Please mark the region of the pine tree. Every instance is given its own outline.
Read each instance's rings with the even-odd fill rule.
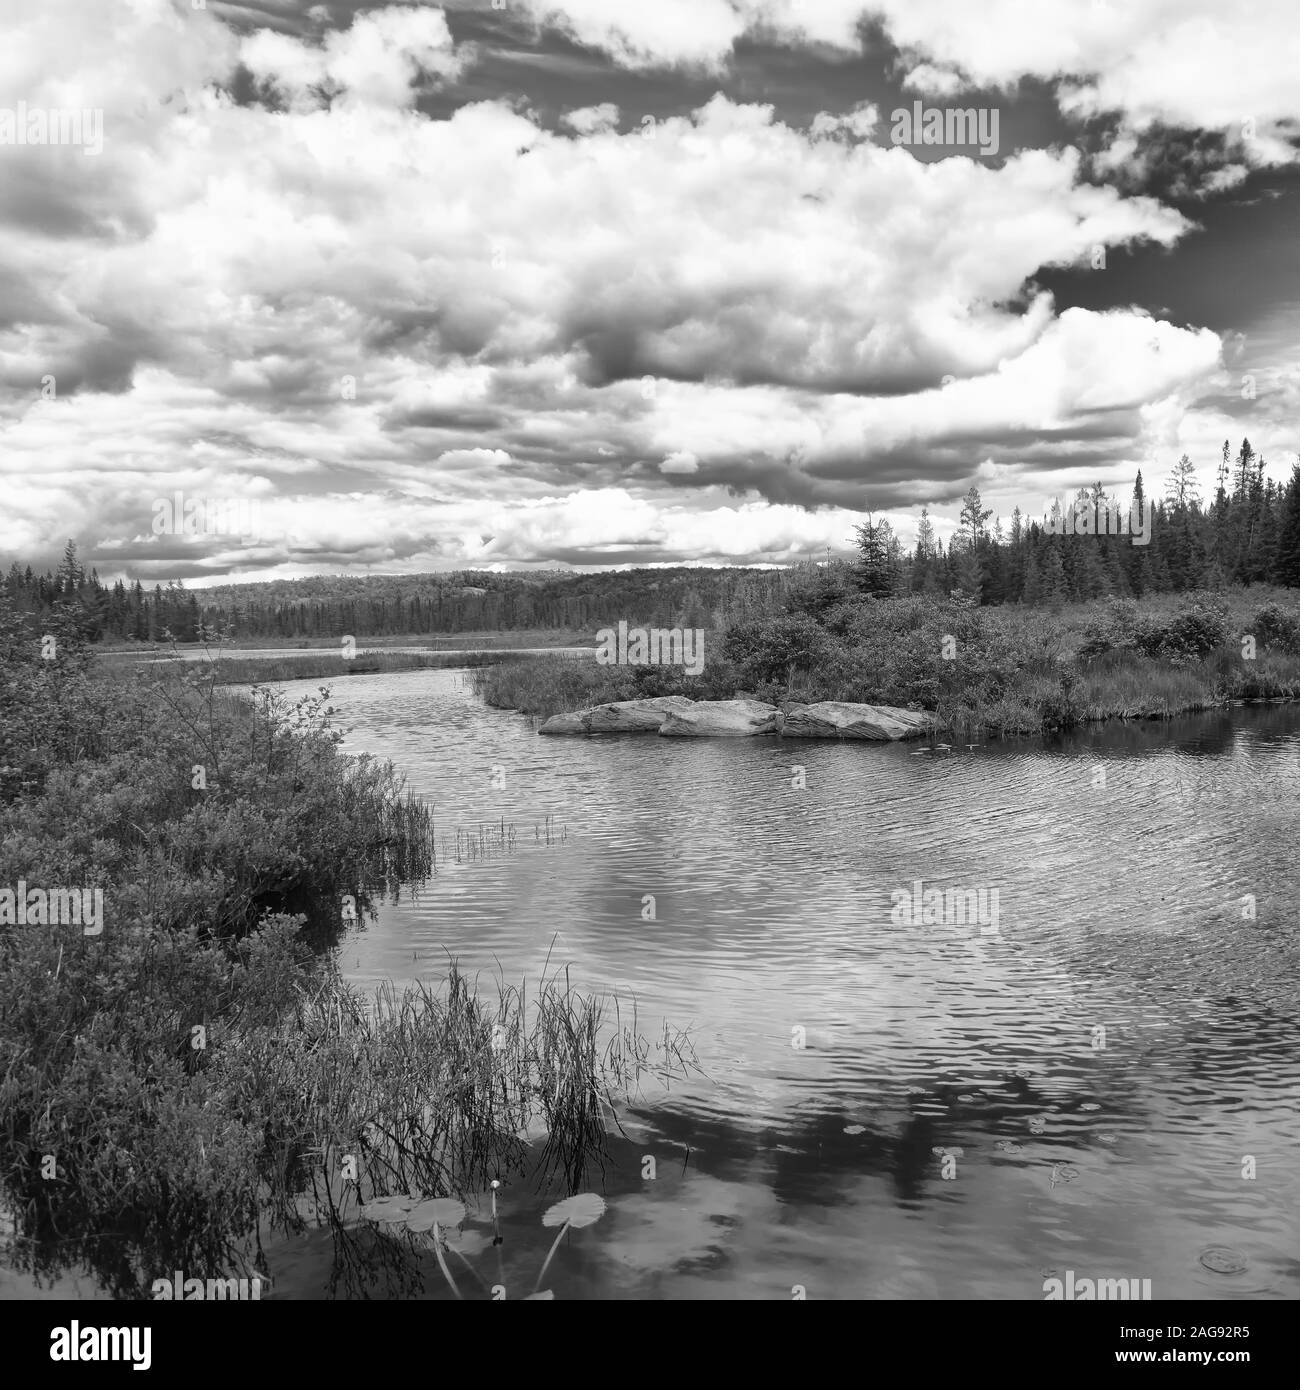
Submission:
[[[1225,439],[1222,448],[1221,460],[1217,472],[1217,481],[1215,501],[1216,509],[1227,503],[1227,487],[1230,471],[1230,442]]]
[[[1043,601],[1045,591],[1041,572],[1037,557],[1032,550],[1027,554],[1024,565],[1024,577],[1021,597],[1024,604],[1037,605]]]
[[[888,597],[895,592],[897,579],[896,568],[897,543],[888,520],[883,518],[877,523],[868,512],[867,521],[855,527],[855,535],[859,556],[854,572],[854,578],[861,591],[874,597]]]
[[[1293,468],[1292,475],[1285,492],[1272,572],[1273,583],[1300,589],[1300,461]]]
[[[1194,467],[1188,455],[1184,453],[1175,465],[1166,490],[1169,503],[1176,508],[1186,508],[1200,503],[1199,486],[1196,480]]]
[[[985,579],[979,556],[975,549],[968,544],[963,544],[958,553],[956,564],[956,586],[965,595],[978,602],[982,601]]]
[[[1148,588],[1148,546],[1134,544],[1131,536],[1129,541],[1120,547],[1120,563],[1128,591],[1139,598]],[[1135,533],[1140,530],[1146,515],[1146,495],[1141,470],[1136,475],[1130,508],[1130,530]]]
[[[84,572],[77,558],[77,549],[73,540],[69,539],[66,544],[62,562],[60,564],[57,577],[61,591],[66,594],[72,594],[77,591],[84,579]]]
[[[980,541],[984,534],[985,523],[992,514],[992,510],[983,508],[980,494],[977,488],[972,485],[968,491],[963,502],[960,515],[960,524],[972,550],[977,550]]]

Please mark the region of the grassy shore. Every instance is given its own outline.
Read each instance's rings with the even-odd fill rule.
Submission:
[[[458,653],[438,652],[405,652],[380,649],[359,649],[354,657],[344,657],[336,647],[290,655],[230,655],[217,648],[183,648],[176,645],[169,654],[165,651],[143,657],[106,653],[101,659],[105,673],[120,676],[139,668],[146,670],[173,663],[194,670],[216,670],[223,685],[246,685],[306,679],[329,679],[345,675],[379,674],[424,669],[461,669],[530,659],[525,653],[505,648]],[[203,652],[205,659],[185,659],[185,652]]]
[[[605,1117],[650,1066],[646,1040],[602,1018],[601,1005],[553,975],[531,993],[504,986],[481,999],[453,966],[439,987],[363,995],[341,980],[328,947],[390,887],[432,871],[435,851],[431,808],[409,795],[391,764],[340,755],[326,695],[291,700],[266,689],[241,698],[220,687],[220,670],[174,662],[106,678],[80,639],[75,611],[34,626],[0,605],[0,890],[83,890],[103,892],[101,930],[9,916],[0,924],[0,1206],[9,1226],[3,1258],[39,1280],[86,1268],[116,1297],[138,1296],[177,1268],[198,1279],[267,1270],[263,1243],[275,1235],[328,1226],[347,1291],[412,1291],[428,1274],[429,1254],[357,1218],[359,1206],[385,1194],[469,1195],[493,1176],[539,1161],[571,1190],[602,1149]],[[667,1072],[689,1065],[684,1039],[672,1034],[661,1042]],[[456,855],[481,853],[479,840],[457,834]],[[540,1123],[547,1139],[539,1155],[523,1137]]]
[[[699,676],[686,675],[681,667],[623,666],[539,658],[515,666],[484,668],[475,674],[476,687],[490,705],[543,717],[607,701],[676,694],[702,699],[727,699],[741,694],[772,702],[837,700],[934,710],[955,731],[1007,736],[1050,732],[1108,719],[1163,718],[1219,707],[1237,700],[1300,697],[1300,600],[1294,591],[1255,589],[1145,600],[1110,600],[1051,609],[1022,607],[977,608],[961,601],[924,598],[870,599],[832,588],[824,578],[814,578],[785,611],[706,634],[706,659]]]
[[[357,638],[357,645],[368,651],[397,647],[424,648],[430,651],[508,651],[523,648],[547,648],[595,645],[594,630],[544,629],[507,630],[485,630],[433,635],[427,633],[389,634]],[[289,638],[267,636],[241,637],[230,638],[229,645],[245,650],[262,649],[277,651],[293,648],[306,652],[338,651],[341,639],[336,636]],[[96,645],[96,651],[104,655],[167,654],[175,645],[181,652],[197,652],[206,649],[203,641],[186,643],[125,641],[107,637]]]

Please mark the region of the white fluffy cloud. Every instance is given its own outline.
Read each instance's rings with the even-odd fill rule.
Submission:
[[[1298,108],[1294,75],[1300,64],[1300,35],[1293,0],[1257,0],[1246,13],[1212,0],[1042,0],[1027,11],[1022,0],[990,0],[978,6],[945,0],[664,0],[651,6],[640,0],[525,0],[529,10],[628,66],[692,64],[718,68],[733,55],[737,41],[750,34],[777,35],[789,42],[820,43],[845,52],[863,51],[861,20],[878,19],[890,39],[913,58],[908,85],[927,94],[949,96],[959,90],[961,73],[976,86],[1011,88],[1024,76],[1061,82],[1061,105],[1070,113],[1122,112],[1132,130],[1147,130],[1154,122],[1220,131],[1243,147],[1243,160],[1253,165],[1291,161]]]
[[[582,135],[589,135],[611,129],[616,126],[619,115],[619,108],[613,103],[602,103],[597,105],[576,109],[565,114],[562,118],[562,123],[572,130]]]
[[[935,96],[951,96],[962,90],[967,84],[960,72],[954,68],[937,66],[930,63],[920,63],[907,72],[902,84],[905,89]]]
[[[990,480],[1064,475],[1168,444],[1195,393],[1220,370],[1218,338],[1128,311],[1060,313],[1032,284],[1041,267],[1081,262],[1096,245],[1177,244],[1189,224],[1159,202],[1082,182],[1075,151],[1026,151],[996,168],[972,158],[921,164],[908,151],[873,143],[874,107],[819,117],[807,133],[782,124],[768,107],[713,98],[694,115],[657,122],[653,139],[617,133],[612,103],[570,110],[561,136],[503,102],[479,101],[434,120],[414,109],[423,74],[447,80],[468,64],[437,9],[388,7],[316,40],[258,32],[240,40],[212,14],[150,0],[103,7],[52,0],[24,12],[0,59],[0,76],[29,101],[76,101],[106,109],[104,156],[75,165],[67,150],[0,151],[0,281],[16,308],[0,330],[5,492],[0,549],[55,552],[76,533],[125,565],[173,565],[182,550],[215,576],[231,565],[230,552],[159,547],[149,533],[150,500],[171,490],[262,499],[269,533],[240,555],[271,574],[296,565],[502,562],[776,558],[847,541],[851,508],[898,507],[957,493],[983,464]],[[753,23],[838,46],[853,43],[853,7],[806,0],[798,15],[779,6],[593,4],[562,6],[570,32],[629,61],[716,62]],[[936,20],[915,52],[979,75],[991,58],[961,45],[966,19]],[[220,90],[240,62],[283,94],[288,110],[238,105]],[[37,401],[43,375],[56,378],[57,399]],[[326,110],[316,94],[324,85],[345,95]]]
[[[244,39],[240,47],[240,60],[258,79],[271,82],[298,107],[319,105],[318,89],[343,90],[351,100],[390,106],[406,106],[414,99],[414,88],[422,74],[444,78],[455,77],[469,56],[455,51],[446,19],[441,9],[393,6],[357,13],[349,29],[329,31],[320,46],[269,30],[260,30]]]

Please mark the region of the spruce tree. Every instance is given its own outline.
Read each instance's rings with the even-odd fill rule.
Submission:
[[[1300,461],[1293,466],[1292,475],[1285,491],[1272,571],[1273,582],[1292,588],[1300,588]]]

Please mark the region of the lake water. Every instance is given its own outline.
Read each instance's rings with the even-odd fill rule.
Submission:
[[[297,647],[259,648],[232,647],[206,649],[193,647],[179,648],[176,654],[155,652],[128,648],[117,648],[112,651],[112,656],[148,662],[156,662],[180,659],[189,662],[210,661],[214,654],[224,659],[260,658],[264,659],[317,658],[328,655],[339,655],[339,648],[336,644],[328,647],[305,648]],[[595,651],[592,647],[506,648],[487,646],[462,648],[419,646],[367,646],[363,640],[357,644],[357,656],[376,653],[401,653],[434,654],[441,656],[470,656],[486,651],[501,652],[511,655],[589,655]]]
[[[359,983],[441,978],[448,952],[484,982],[536,980],[548,955],[587,990],[637,998],[643,1032],[688,1025],[707,1075],[630,1108],[602,1188],[610,1210],[598,1226],[571,1234],[548,1279],[559,1298],[790,1298],[798,1285],[812,1298],[1043,1298],[1045,1277],[1150,1278],[1154,1299],[1300,1297],[1300,956],[1296,947],[1300,896],[1300,707],[1273,705],[1165,723],[1120,726],[1049,745],[1029,740],[917,753],[916,746],[767,739],[540,738],[528,718],[483,707],[456,670],[338,678],[331,686],[351,750],[391,757],[435,807],[440,830],[504,819],[518,827],[516,852],[449,867],[345,940],[342,966]],[[899,922],[894,903],[915,884],[998,892],[998,928]],[[530,1286],[550,1239],[537,1217],[555,1197],[515,1184],[502,1191],[510,1257]],[[274,1258],[278,1296],[318,1296],[328,1245],[314,1239]],[[549,816],[566,832],[560,844],[535,843],[533,827]]]

